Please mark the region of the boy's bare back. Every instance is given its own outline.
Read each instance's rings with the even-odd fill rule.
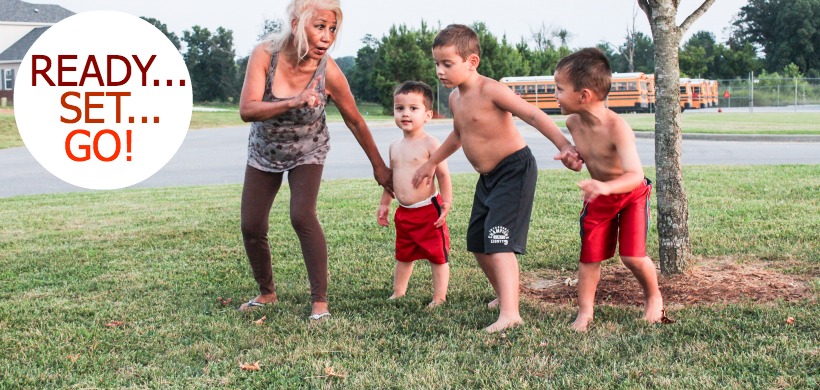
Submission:
[[[395,195],[400,204],[411,205],[429,198],[435,194],[435,187],[432,183],[428,186],[420,186],[416,189],[412,184],[412,178],[418,168],[428,161],[431,155],[439,146],[439,141],[423,131],[410,137],[405,137],[392,143],[390,147],[390,166],[393,172],[393,179]]]

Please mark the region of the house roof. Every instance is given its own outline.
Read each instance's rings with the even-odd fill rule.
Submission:
[[[33,4],[18,0],[0,0],[0,22],[40,23],[47,23],[54,24],[70,16],[74,15],[74,13],[58,5],[42,4]]]
[[[1,53],[0,54],[0,61],[22,61],[22,60],[29,49],[34,43],[49,27],[41,27],[35,28]],[[1,2],[6,0],[0,0]]]

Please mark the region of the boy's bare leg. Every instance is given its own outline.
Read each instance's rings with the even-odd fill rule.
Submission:
[[[396,261],[394,273],[394,289],[393,294],[388,299],[395,299],[405,296],[409,281],[413,270],[414,262],[406,262]]]
[[[576,319],[571,325],[574,329],[580,332],[585,332],[593,318],[594,314],[594,308],[595,294],[600,277],[601,263],[579,263],[578,292],[578,302],[579,310]]]
[[[449,269],[449,264],[436,264],[430,263],[431,265],[433,281],[433,294],[432,301],[428,304],[428,308],[434,308],[446,302],[450,274]]]
[[[658,285],[657,275],[654,263],[649,257],[621,257],[622,262],[627,266],[636,278],[642,287],[645,299],[644,320],[653,323],[660,322],[663,315],[663,300]]]
[[[501,253],[486,254],[474,253],[478,262],[490,281],[495,280],[494,286],[499,302],[500,310],[498,320],[484,329],[489,333],[494,333],[523,323],[519,310],[519,268],[516,256],[511,252]]]
[[[495,299],[488,303],[487,307],[491,309],[497,308],[500,302],[498,298],[498,288],[497,284],[496,277],[489,264],[489,262],[483,262],[479,260],[479,253],[474,253],[477,259],[479,264],[488,280],[493,288],[496,295]],[[483,256],[487,255],[481,254]]]

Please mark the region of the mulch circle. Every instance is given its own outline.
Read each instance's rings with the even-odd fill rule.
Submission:
[[[779,300],[789,302],[815,298],[809,285],[812,275],[786,274],[775,268],[777,264],[758,262],[746,262],[740,263],[724,258],[717,259],[699,259],[694,267],[683,274],[671,276],[659,276],[659,286],[666,306],[686,306],[708,304],[751,302],[769,302]],[[577,286],[573,285],[577,278],[577,272],[546,271],[535,274],[522,274],[522,291],[524,295],[548,304],[566,304],[575,305],[577,297]],[[640,286],[629,270],[619,262],[609,261],[603,266],[596,296],[596,304],[613,305],[643,306],[643,294]]]

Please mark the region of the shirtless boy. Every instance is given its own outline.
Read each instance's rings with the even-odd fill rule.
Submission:
[[[558,147],[560,153],[554,158],[561,159],[568,168],[580,170],[582,164],[574,148],[551,119],[540,110],[524,101],[504,85],[477,72],[480,60],[480,47],[477,34],[465,25],[449,25],[438,33],[434,40],[432,51],[439,80],[447,87],[456,87],[448,98],[454,117],[454,129],[441,146],[416,173],[413,178],[414,187],[430,181],[436,165],[462,147],[466,157],[480,175],[477,185],[467,236],[467,249],[473,253],[495,292],[496,298],[489,306],[500,306],[499,318],[485,329],[489,333],[500,331],[523,323],[519,311],[519,267],[516,255],[525,253],[537,175],[536,161],[514,123],[512,116],[516,116],[534,127]]]
[[[433,282],[433,297],[427,307],[432,308],[445,303],[449,282],[449,254],[450,240],[446,219],[452,203],[452,187],[446,161],[435,164],[435,174],[441,193],[436,193],[436,187],[431,183],[417,188],[412,185],[412,178],[417,169],[429,160],[430,156],[440,145],[439,141],[425,132],[424,125],[432,116],[433,91],[426,83],[409,81],[400,85],[394,92],[394,120],[403,132],[403,138],[393,142],[389,149],[389,159],[393,174],[395,196],[399,203],[394,218],[396,230],[396,258],[393,295],[389,299],[396,299],[405,296],[415,260],[426,259],[431,263]],[[389,226],[388,214],[392,198],[391,193],[384,191],[377,214],[377,221],[382,226]]]
[[[663,303],[653,262],[646,254],[646,239],[649,220],[649,200],[652,183],[645,177],[636,147],[634,133],[625,120],[606,107],[605,102],[611,84],[611,70],[606,56],[599,49],[587,48],[563,58],[555,68],[556,98],[563,114],[568,114],[566,125],[592,178],[578,183],[584,194],[584,205],[580,219],[582,244],[579,264],[578,297],[579,311],[572,327],[579,331],[586,331],[592,319],[596,288],[600,278],[601,262],[614,256],[617,241],[621,260],[631,271],[643,288],[644,296],[644,319],[650,323],[661,322],[663,315]]]

